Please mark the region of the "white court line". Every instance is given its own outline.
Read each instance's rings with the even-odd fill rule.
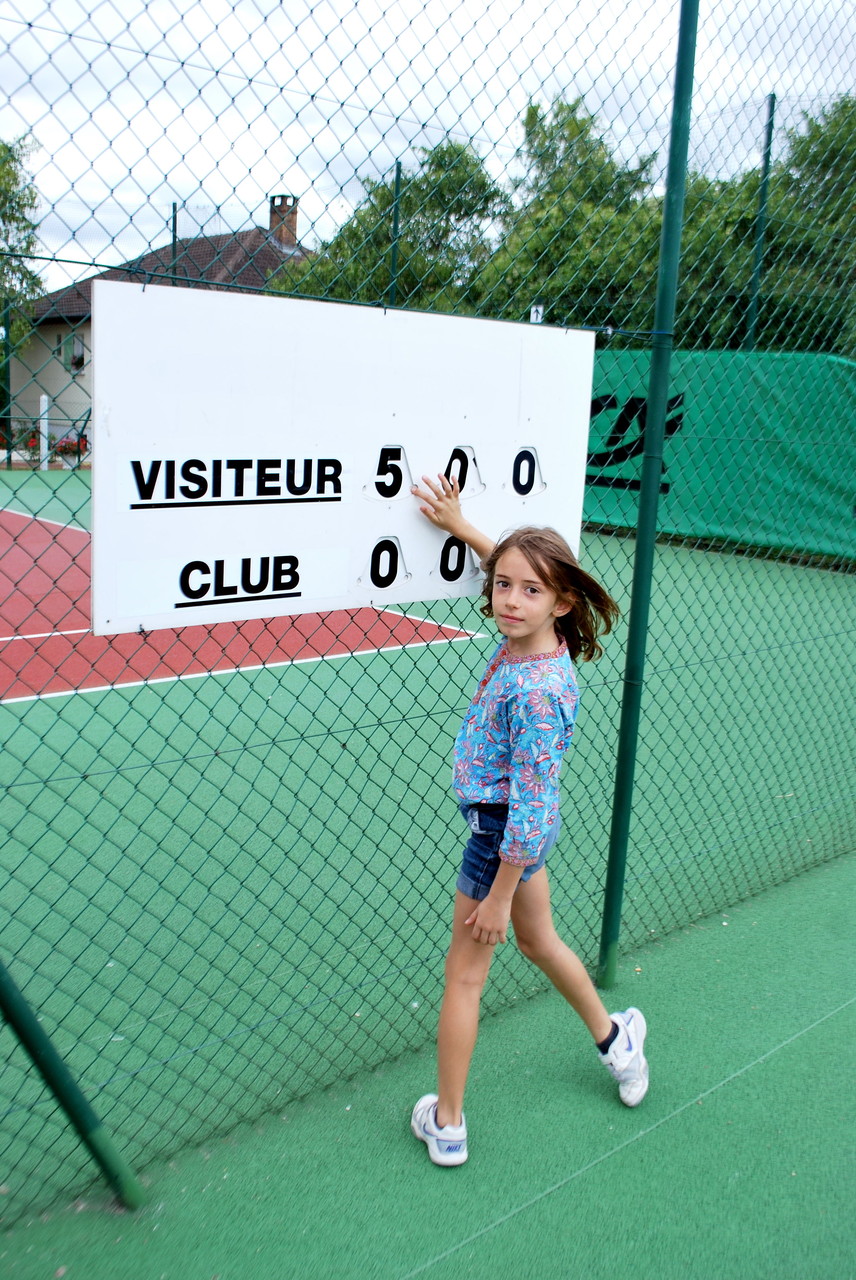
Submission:
[[[31,640],[61,636],[92,634],[89,628],[58,630],[44,633],[19,633],[8,636],[0,636],[0,643],[9,643],[16,640]],[[456,631],[469,638],[478,639],[487,638],[486,633],[471,633],[460,627],[453,627],[449,624],[440,624],[431,619],[423,618],[410,614],[404,614],[391,609],[385,609],[384,613],[392,613],[410,620],[431,624],[445,630]],[[371,652],[371,650],[354,652]],[[306,661],[302,659],[298,661]]]
[[[398,652],[409,649],[456,643],[473,638],[470,633],[451,637],[380,648],[371,648],[334,654],[323,655],[243,666],[230,667],[212,671],[207,670],[137,681],[80,688],[2,699],[0,706],[95,693],[117,692],[140,687],[191,680],[211,676],[223,676],[261,670],[272,670],[282,667],[300,665],[313,662],[337,660],[357,656],[372,656]]]
[[[476,633],[467,632],[465,628],[449,623],[443,624],[438,622],[434,619],[408,613],[402,611],[393,607],[387,607],[382,611],[388,613],[394,613],[413,621],[421,623],[426,623],[449,630],[456,630],[464,633],[472,638],[477,639],[488,638],[487,633],[476,632]]]
[[[46,638],[50,638],[54,636],[66,636],[87,634],[88,628],[74,630],[62,631],[54,631],[46,633],[19,634],[0,637],[0,643],[7,643],[21,639],[32,640]],[[21,512],[11,507],[4,507],[1,511],[7,511],[16,516],[38,521],[44,524],[49,524],[63,530],[70,530],[91,536],[88,531],[72,524],[65,524],[26,512]]]
[[[77,693],[99,693],[198,678],[211,674],[220,675],[290,666],[351,656],[364,656],[388,651],[424,647],[437,644],[454,643],[464,639],[485,639],[485,633],[473,633],[452,624],[444,624],[392,608],[378,610],[380,614],[392,614],[412,621],[431,624],[441,630],[456,631],[461,634],[430,641],[352,651],[340,654],[322,655],[273,663],[262,663],[219,670],[174,675],[145,680],[25,696],[0,700],[2,705],[68,696]],[[33,640],[63,636],[85,635],[90,633],[88,628],[72,630],[25,634],[0,637],[0,643],[6,644],[18,640]],[[36,520],[63,529],[70,529],[91,536],[87,530],[23,512],[11,507],[4,507],[3,510],[20,517]]]
[[[16,640],[31,640],[61,636],[85,635],[90,633],[90,628],[81,628],[83,629],[60,631],[53,631],[45,633],[20,633],[9,636],[0,637],[0,643],[9,643]]]
[[[784,1040],[756,1059],[737,1070],[661,1119],[570,1174],[564,1178],[429,1260],[401,1276],[398,1280],[411,1280],[512,1219],[568,1185],[577,1178],[588,1172],[671,1121],[701,1102],[723,1087],[739,1078],[806,1034],[812,1031],[856,1002],[856,995],[806,1027]]]
[[[21,518],[37,521],[44,524],[49,524],[64,530],[70,530],[74,532],[84,534],[88,537],[91,537],[91,532],[80,525],[59,522],[46,517],[35,515],[31,512],[24,511],[20,511],[12,507],[7,506],[0,509]]]

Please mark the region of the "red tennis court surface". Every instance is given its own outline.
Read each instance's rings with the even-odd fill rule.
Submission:
[[[90,626],[90,536],[86,531],[3,510],[0,515],[0,701],[261,666],[454,640],[472,633],[397,613],[369,608],[201,626],[104,637],[91,635]]]

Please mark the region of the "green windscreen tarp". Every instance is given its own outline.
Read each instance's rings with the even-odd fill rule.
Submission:
[[[837,357],[807,354],[674,352],[657,528],[661,533],[776,549],[784,553],[856,558],[856,364]],[[650,354],[646,351],[599,351],[595,361],[589,462],[584,513],[586,521],[617,527],[636,527]]]

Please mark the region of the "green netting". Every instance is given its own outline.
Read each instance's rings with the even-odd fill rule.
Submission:
[[[4,960],[126,1158],[139,1170],[172,1151],[428,1041],[434,1032],[460,829],[447,784],[452,736],[492,641],[472,600],[97,638],[89,612],[90,477],[104,426],[92,413],[92,280],[99,275],[152,287],[236,290],[587,328],[598,333],[583,559],[618,599],[626,617],[585,684],[576,744],[565,772],[565,822],[551,880],[558,923],[588,964],[596,955],[610,827],[651,351],[661,246],[679,8],[656,0],[600,5],[501,3],[278,4],[270,0],[80,4],[78,0],[10,0],[0,15],[0,601],[1,933]],[[733,0],[700,17],[681,258],[623,928],[628,943],[652,938],[855,846],[854,785],[854,222],[856,59],[848,13],[799,1],[783,12]],[[0,1214],[5,1225],[92,1185],[93,1168],[5,1025]],[[485,1004],[495,1011],[539,988],[541,979],[508,947],[497,960]],[[230,366],[229,333],[211,354],[212,380]],[[319,352],[319,377],[336,378],[336,351]]]
[[[765,548],[786,554],[827,557],[852,563],[855,554],[853,477],[856,473],[856,439],[840,427],[856,420],[856,364],[834,356],[805,353],[680,352],[673,354],[663,476],[660,488],[659,528],[663,534]],[[611,526],[635,528],[638,516],[639,462],[643,449],[649,360],[644,352],[599,352],[595,372],[586,520]]]

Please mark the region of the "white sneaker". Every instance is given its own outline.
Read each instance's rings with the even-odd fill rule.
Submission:
[[[633,1107],[639,1104],[647,1092],[649,1080],[648,1064],[643,1052],[647,1026],[644,1016],[638,1009],[632,1007],[623,1012],[609,1014],[618,1029],[618,1034],[607,1052],[600,1055],[601,1060],[619,1084],[619,1096],[625,1105]]]
[[[436,1116],[436,1105],[439,1095],[431,1093],[420,1098],[412,1111],[411,1126],[412,1132],[417,1138],[426,1143],[431,1161],[440,1166],[456,1166],[464,1163],[468,1158],[466,1125],[464,1116],[459,1126],[438,1126]]]

